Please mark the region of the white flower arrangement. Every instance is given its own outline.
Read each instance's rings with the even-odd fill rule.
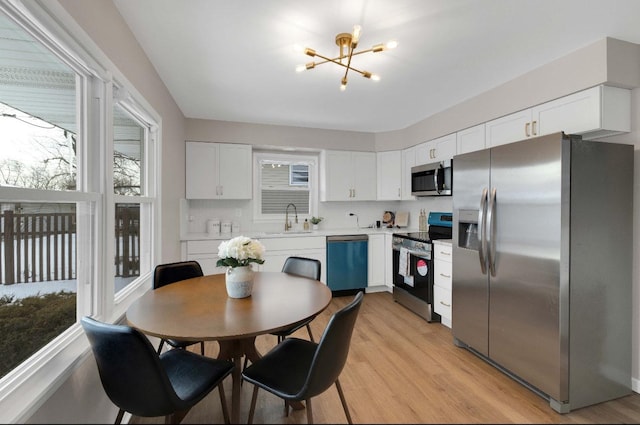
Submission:
[[[221,242],[218,248],[218,260],[216,264],[219,268],[221,266],[234,267],[246,266],[252,263],[264,264],[263,256],[265,249],[261,242],[244,236],[238,236],[226,241]]]

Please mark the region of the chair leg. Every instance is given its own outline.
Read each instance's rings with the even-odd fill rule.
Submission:
[[[335,383],[339,396],[346,416],[349,424],[352,424],[352,420],[349,412],[345,397],[338,379]]]
[[[309,424],[313,424],[313,420],[312,407],[311,400],[310,398],[306,400],[307,419],[307,423]]]
[[[227,403],[223,385],[222,381],[218,386],[219,390],[220,398],[222,407],[222,411],[225,424],[229,424],[230,422]]]
[[[256,402],[258,390],[258,386],[254,386],[254,387],[251,404],[250,407],[249,415],[247,423],[252,425],[253,421],[253,417],[254,415]]]
[[[311,342],[315,342],[311,329],[310,325],[308,323],[306,326],[310,339]]]
[[[180,424],[184,418],[188,413],[191,409],[187,409],[185,410],[176,412],[170,415],[166,415],[165,418],[165,424]]]
[[[163,346],[164,346],[165,340],[163,339],[161,339],[157,352],[159,354],[161,354]]]
[[[115,420],[114,424],[118,425],[121,424],[122,419],[124,414],[125,413],[123,409],[119,409],[117,416]]]
[[[205,350],[204,341],[201,341],[200,343],[201,351],[201,355],[205,356]]]

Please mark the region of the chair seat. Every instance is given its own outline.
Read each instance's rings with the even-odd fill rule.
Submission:
[[[256,363],[249,366],[242,372],[245,380],[270,392],[286,400],[293,401],[301,401],[297,396],[301,391],[307,379],[311,364],[317,349],[318,344],[310,341],[296,338],[288,338],[276,346]]]
[[[215,387],[221,379],[223,379],[231,373],[234,367],[232,362],[205,357],[185,350],[170,350],[160,355],[160,360],[178,397],[185,403],[185,406],[190,406],[196,403],[206,395],[210,389]]]
[[[183,348],[196,344],[200,343],[200,341],[187,341],[181,340],[165,339],[165,342],[174,348]]]

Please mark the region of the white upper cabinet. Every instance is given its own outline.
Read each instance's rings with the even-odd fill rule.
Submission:
[[[606,86],[598,86],[521,111],[486,123],[486,146],[491,147],[524,139],[563,131],[567,134],[580,134],[585,139],[595,139],[630,131],[631,109],[631,94],[630,90]]]
[[[252,195],[251,145],[198,142],[186,142],[186,199],[251,199]]]
[[[328,151],[323,151],[322,156],[320,195],[322,201],[343,201],[366,200],[376,200],[376,184],[377,180],[376,167],[377,160],[375,152]]]
[[[485,148],[485,123],[456,132],[456,147],[457,145],[456,153],[461,154],[481,150]]]
[[[379,152],[376,154],[377,158],[377,200],[401,200],[402,194],[402,154],[400,150],[392,151]]]
[[[456,153],[456,133],[451,133],[451,134],[425,142],[416,146],[416,165],[420,165],[430,163],[451,159]]]
[[[411,195],[411,168],[416,165],[416,147],[412,147],[402,150],[402,171],[401,194],[401,200],[416,200],[415,196]]]

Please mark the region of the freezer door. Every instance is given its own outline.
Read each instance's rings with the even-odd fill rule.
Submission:
[[[484,213],[486,208],[490,171],[490,150],[486,150],[455,156],[453,162],[453,224],[452,311],[452,333],[457,342],[466,345],[488,357],[488,319],[489,293],[486,254],[486,246],[482,246]]]
[[[568,166],[563,168],[562,155],[563,139],[561,133],[497,147],[491,150],[491,190],[496,198],[490,197],[487,218],[487,235],[489,239],[489,273],[490,277],[489,296],[489,357],[506,369],[557,400],[561,400],[560,301],[561,234],[567,232],[568,220],[562,220],[562,202],[568,205],[569,197],[563,198],[563,172],[568,173]]]

